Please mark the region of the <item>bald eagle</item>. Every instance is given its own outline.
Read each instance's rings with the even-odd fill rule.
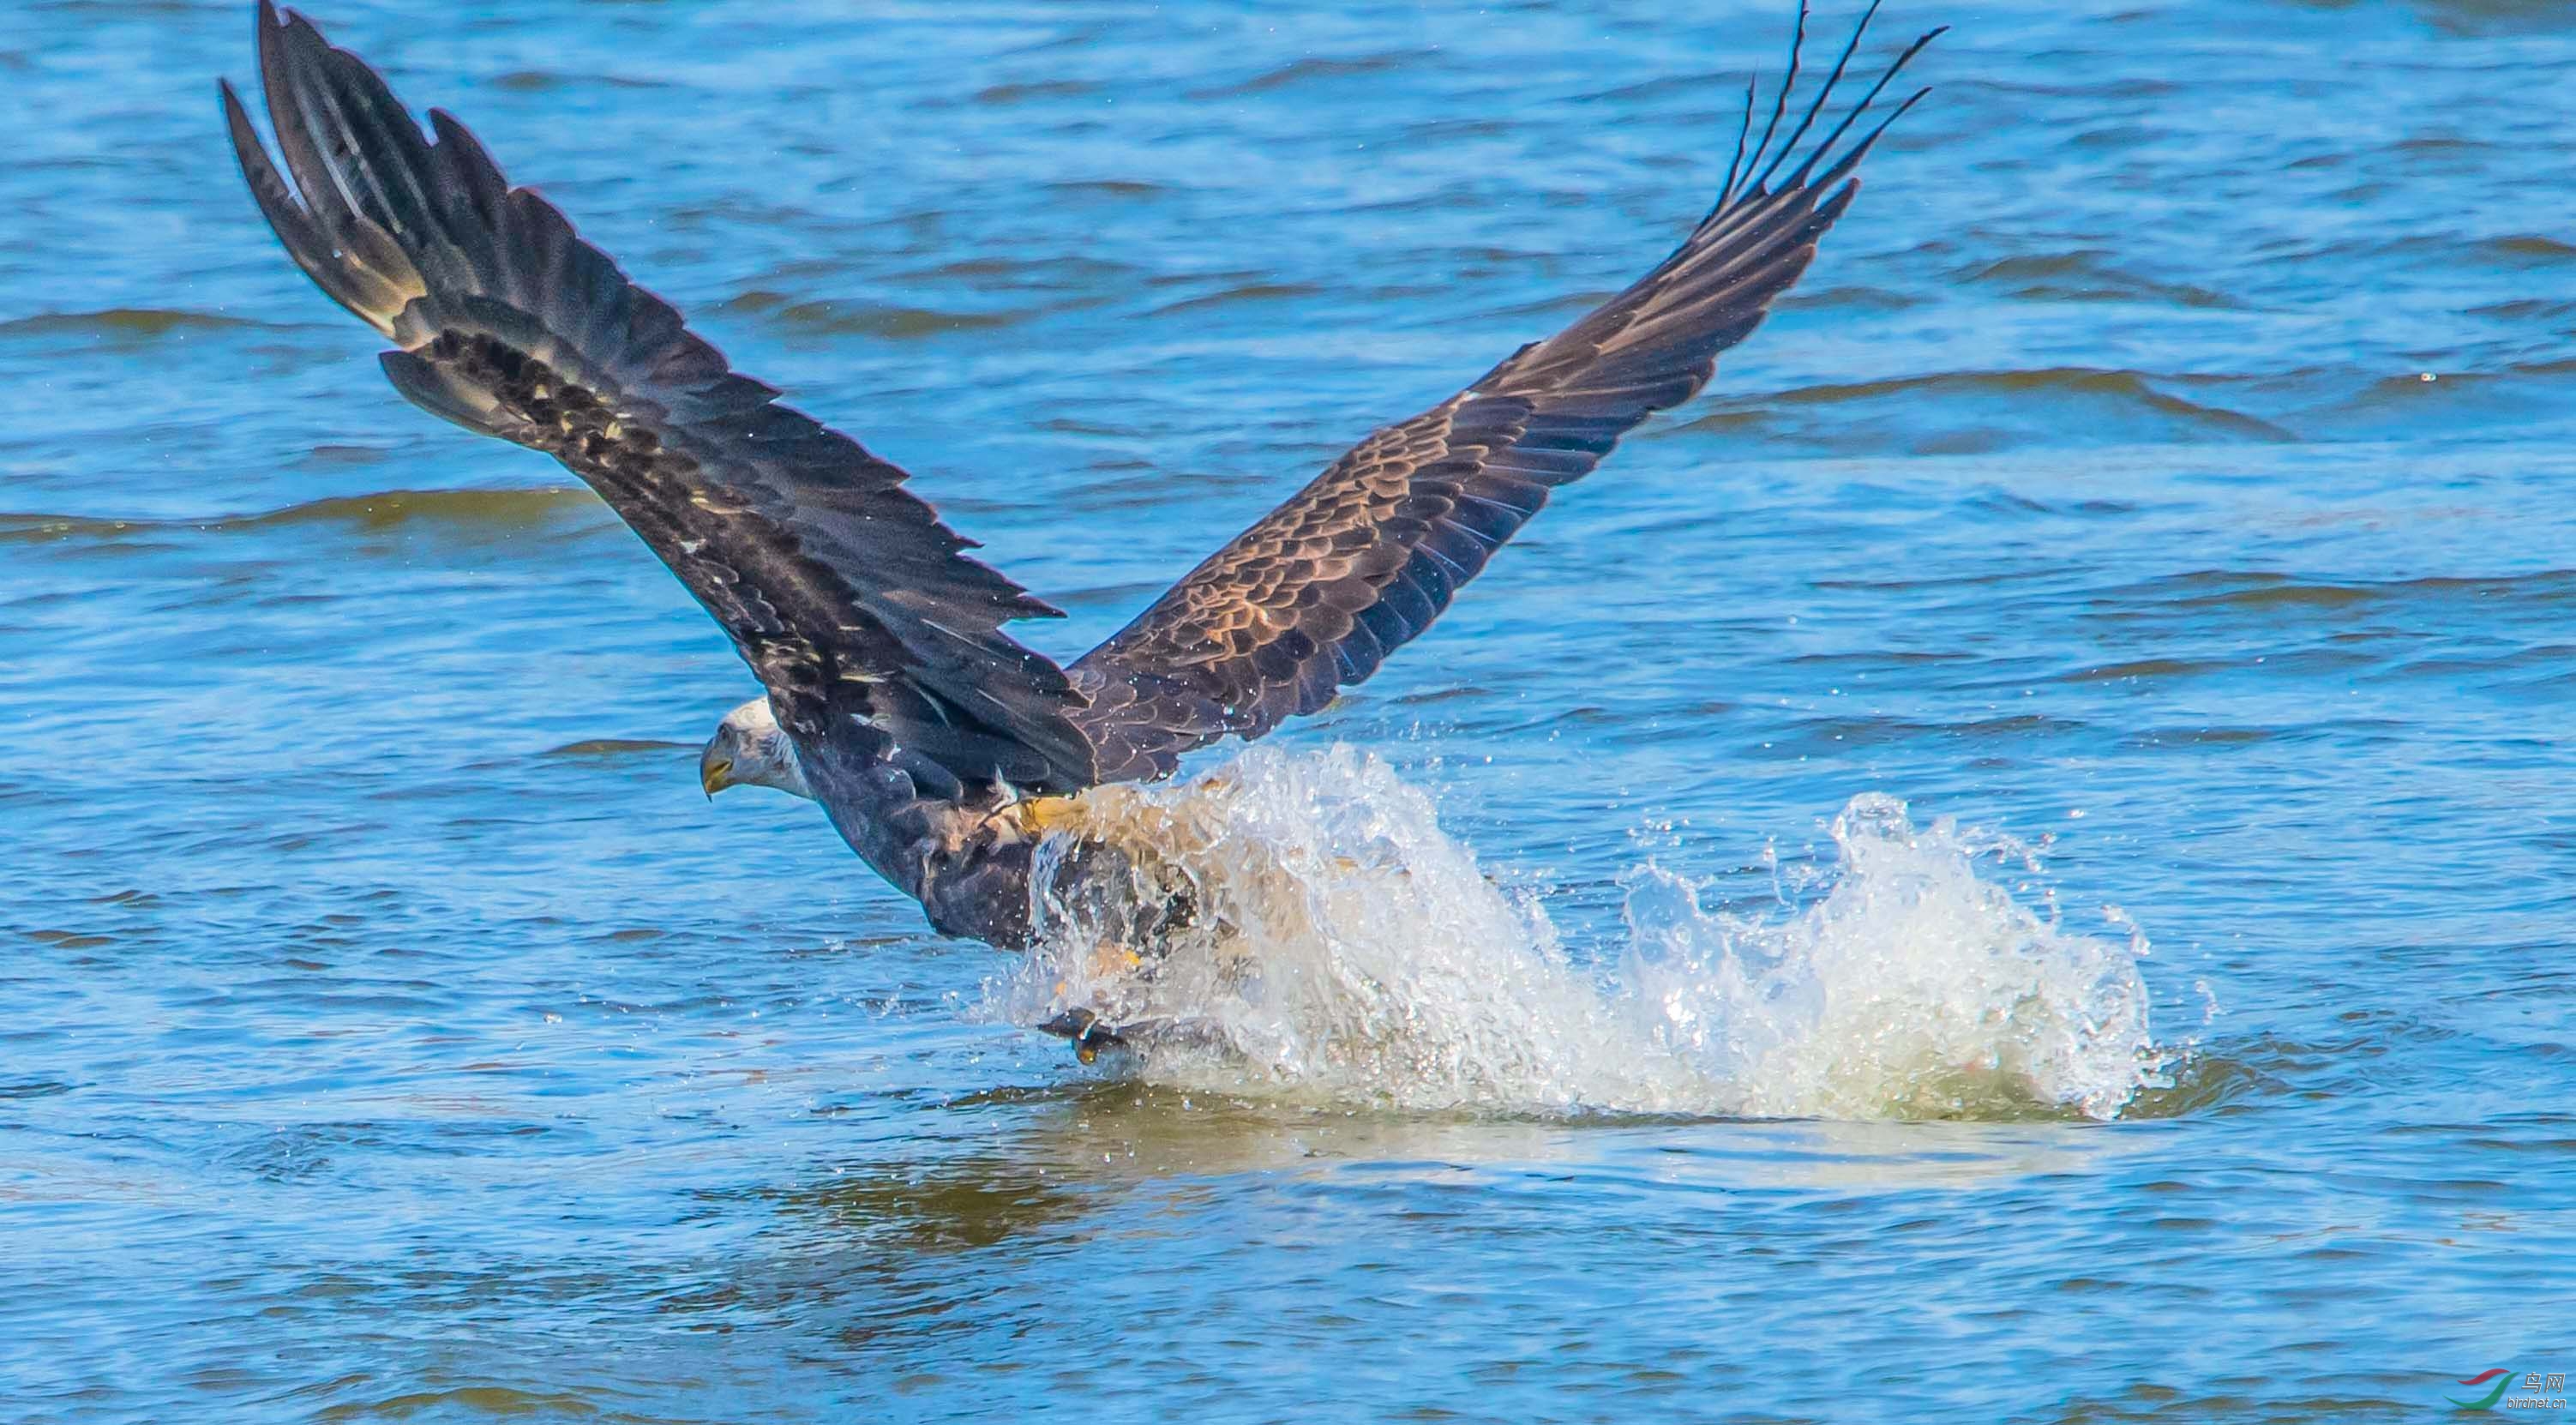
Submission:
[[[1758,140],[1754,87],[1714,206],[1652,271],[1559,333],[1521,348],[1432,409],[1379,429],[1195,569],[1101,646],[1064,666],[1019,643],[1003,625],[1061,614],[976,557],[890,461],[778,400],[778,390],[742,374],[532,190],[512,186],[464,124],[434,109],[426,136],[376,72],[302,17],[260,0],[256,48],[283,175],[228,81],[221,102],[244,177],[284,249],[327,296],[395,343],[380,362],[399,393],[447,421],[553,455],[609,504],[724,628],[766,694],[727,718],[701,760],[705,788],[760,782],[813,798],[861,859],[921,904],[936,930],[1009,948],[1030,943],[1033,854],[1061,800],[1100,784],[1168,777],[1186,753],[1229,736],[1251,739],[1323,706],[1421,631],[1560,486],[1585,476],[1647,415],[1686,402],[1794,282],[1855,195],[1857,165],[1919,90],[1867,127],[1855,127],[1936,30],[1903,49],[1864,97],[1810,145],[1806,142],[1867,29],[1866,14],[1816,95],[1786,128],[1806,13]]]

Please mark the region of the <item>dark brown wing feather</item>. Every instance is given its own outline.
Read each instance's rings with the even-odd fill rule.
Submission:
[[[261,1],[258,26],[263,85],[293,189],[274,167],[229,84],[222,93],[239,160],[262,210],[295,261],[335,300],[400,345],[382,358],[390,379],[410,400],[457,424],[552,454],[605,498],[727,630],[809,759],[870,758],[891,740],[969,782],[1003,778],[1023,787],[1070,792],[1094,781],[1093,749],[1066,712],[1074,702],[1063,670],[1000,631],[1003,621],[1057,613],[964,551],[972,547],[903,487],[905,472],[775,399],[776,390],[739,374],[665,302],[634,284],[536,193],[513,188],[461,124],[433,110],[431,143],[366,63],[330,46],[307,20]]]
[[[1859,105],[1775,186],[1771,182],[1816,118],[1860,40],[1860,31],[1768,169],[1761,167],[1795,79],[1797,43],[1769,125],[1748,163],[1741,146],[1716,205],[1677,250],[1645,277],[1553,338],[1521,349],[1458,395],[1411,419],[1379,430],[1204,563],[1069,671],[1092,705],[1082,716],[1105,782],[1169,775],[1182,753],[1230,733],[1257,738],[1286,718],[1320,709],[1341,689],[1369,677],[1392,650],[1422,632],[1503,543],[1544,505],[1551,489],[1588,474],[1624,434],[1651,413],[1686,401],[1711,377],[1716,355],[1745,337],[1808,266],[1818,240],[1850,203],[1858,184],[1850,175],[1884,129],[1920,92],[1837,155],[1835,146],[1933,31],[1902,53]]]

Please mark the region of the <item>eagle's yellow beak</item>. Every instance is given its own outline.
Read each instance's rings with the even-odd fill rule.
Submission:
[[[734,784],[731,779],[733,764],[729,758],[711,752],[701,757],[701,777],[702,789],[710,800],[718,792]]]

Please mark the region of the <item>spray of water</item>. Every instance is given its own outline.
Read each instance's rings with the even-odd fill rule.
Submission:
[[[1041,947],[986,992],[993,1013],[1032,1024],[1077,1006],[1138,1031],[1125,1071],[1180,1086],[1348,1103],[1520,1113],[1667,1113],[1855,1118],[2115,1115],[2139,1090],[2165,1082],[2138,967],[2145,940],[2086,937],[2034,913],[1977,868],[1983,855],[2017,848],[1939,823],[1917,828],[1893,797],[1857,797],[1831,825],[1837,855],[1812,892],[1754,916],[1704,908],[1698,884],[1648,862],[1627,876],[1627,944],[1585,966],[1568,954],[1537,895],[1507,893],[1438,824],[1430,801],[1378,759],[1341,746],[1319,754],[1255,747],[1215,775],[1159,788],[1104,787],[1085,796],[1078,824],[1040,857]]]

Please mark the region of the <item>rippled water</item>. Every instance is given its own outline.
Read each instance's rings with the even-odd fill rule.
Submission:
[[[384,388],[367,335],[302,282],[261,228],[222,147],[211,78],[252,73],[247,6],[83,0],[18,6],[0,47],[0,689],[0,937],[0,1420],[772,1420],[1050,1413],[1205,1419],[2345,1420],[2423,1418],[2479,1371],[2576,1365],[2576,1089],[2564,701],[2576,684],[2576,227],[2576,12],[2548,2],[1896,4],[1888,35],[1954,22],[1924,63],[1939,91],[1895,132],[1810,276],[1711,389],[1557,502],[1426,638],[1326,715],[1100,814],[1200,842],[1195,874],[1256,930],[1151,991],[1208,1033],[1087,1067],[1015,1022],[1086,993],[1139,993],[1080,925],[1031,963],[933,938],[802,803],[696,792],[694,745],[752,684],[676,583],[553,465],[445,428]],[[422,106],[444,104],[748,367],[898,461],[1000,563],[1075,615],[1028,637],[1073,654],[1372,424],[1417,410],[1651,262],[1715,182],[1743,73],[1778,67],[1782,5],[1132,6],[402,4],[320,14]]]

